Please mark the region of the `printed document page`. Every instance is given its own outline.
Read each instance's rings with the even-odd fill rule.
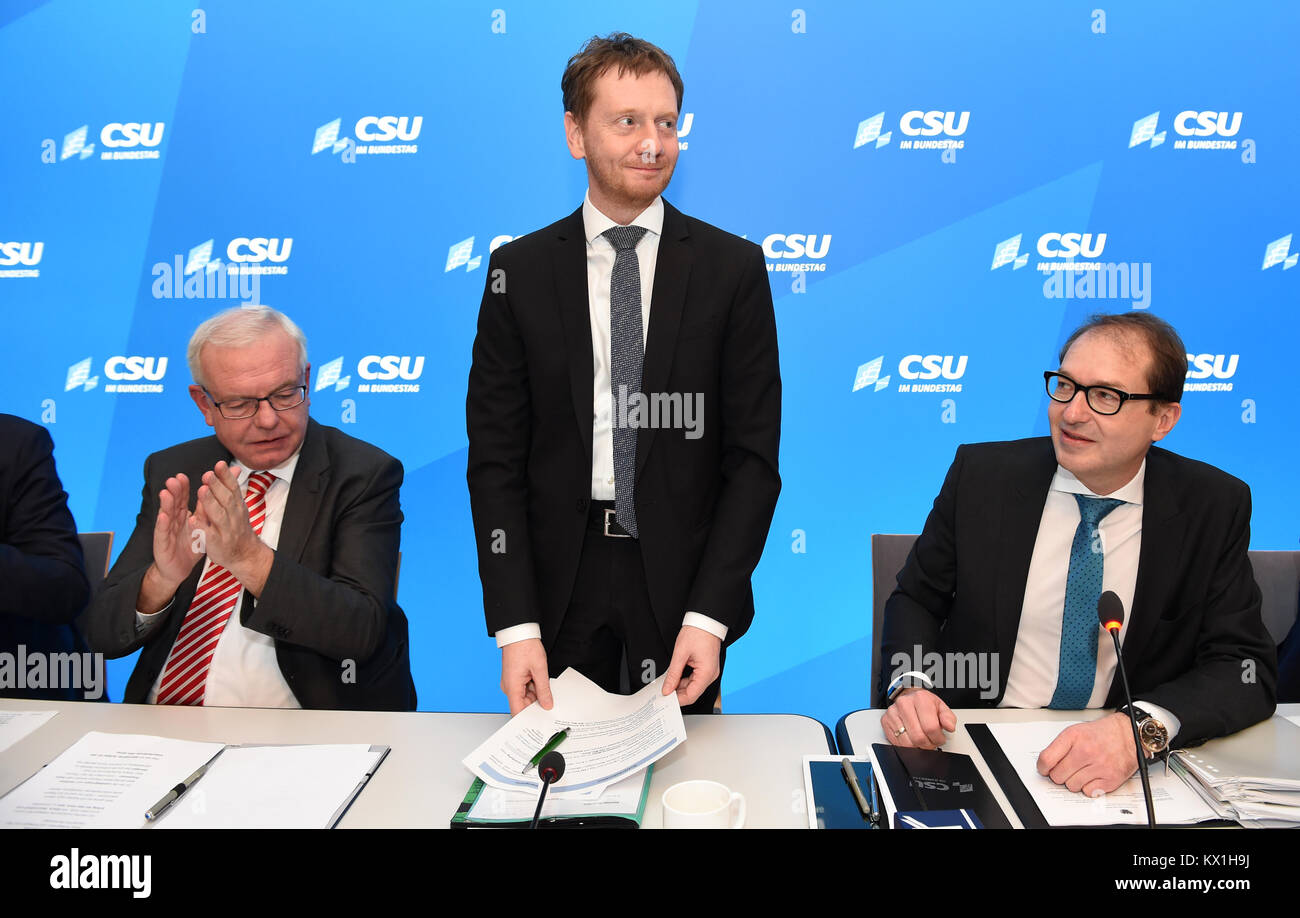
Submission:
[[[988,723],[988,727],[1049,824],[1056,826],[1083,826],[1125,824],[1146,825],[1147,817],[1140,777],[1136,774],[1116,790],[1099,798],[1090,798],[1056,783],[1037,772],[1037,756],[1071,723],[1065,722],[1025,722],[1021,723]],[[1167,774],[1163,763],[1153,763],[1148,767],[1157,825],[1189,824],[1218,818],[1217,814],[1170,769]]]
[[[683,717],[675,694],[661,695],[664,676],[629,696],[608,693],[572,668],[550,682],[554,703],[550,712],[534,701],[464,759],[463,763],[489,786],[505,790],[541,790],[537,769],[526,765],[556,732],[567,727],[570,732],[558,749],[565,759],[566,771],[549,793],[601,794],[606,787],[658,760],[686,739]]]

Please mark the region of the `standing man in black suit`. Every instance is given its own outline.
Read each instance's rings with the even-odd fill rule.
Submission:
[[[1183,343],[1171,326],[1146,312],[1095,316],[1070,336],[1060,354],[1060,370],[1046,373],[1051,438],[961,446],[885,610],[881,671],[891,704],[881,720],[885,733],[895,745],[935,748],[958,723],[949,706],[1049,707],[1067,709],[1124,705],[1112,639],[1099,628],[1096,605],[1103,590],[1116,592],[1128,612],[1120,637],[1147,756],[1241,729],[1273,713],[1276,675],[1276,650],[1260,618],[1261,597],[1248,559],[1250,494],[1246,484],[1209,465],[1154,447],[1177,423],[1187,366]],[[1127,712],[1066,728],[1040,755],[1037,769],[1057,783],[1092,796],[1113,790],[1134,773],[1138,763]],[[936,684],[931,691],[913,672],[924,653],[985,655],[999,680],[989,693],[967,684]],[[962,671],[944,666],[938,681]]]
[[[589,188],[584,204],[563,220],[499,248],[493,256],[481,308],[467,398],[468,476],[488,630],[502,649],[502,684],[512,715],[534,700],[552,706],[548,679],[571,665],[611,692],[619,689],[621,654],[633,688],[665,674],[664,695],[674,692],[688,712],[713,710],[726,647],[743,634],[754,616],[750,578],[763,549],[779,489],[778,460],[781,396],[774,312],[760,247],[680,213],[661,198],[677,159],[676,125],[684,87],[670,56],[648,42],[619,33],[592,40],[570,60],[562,79],[566,139],[572,157],[586,160]]]
[[[228,309],[200,325],[189,343],[190,395],[215,435],[181,444],[151,455],[145,462],[142,505],[134,532],[84,617],[90,647],[116,657],[143,648],[123,698],[134,703],[413,711],[416,698],[410,671],[406,620],[394,597],[402,515],[399,500],[402,464],[381,450],[309,419],[310,368],[304,335],[286,315],[264,306]]]
[[[27,656],[84,653],[87,646],[72,624],[89,600],[90,591],[76,529],[55,465],[52,439],[43,427],[8,414],[0,414],[0,651],[18,656],[20,646]],[[96,700],[103,696],[102,679],[98,685],[21,687],[0,684],[0,695],[53,700]],[[85,677],[85,668],[79,666],[76,671]],[[58,667],[47,666],[51,675]]]

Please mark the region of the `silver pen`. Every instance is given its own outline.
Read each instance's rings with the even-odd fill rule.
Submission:
[[[146,822],[155,820],[203,776],[218,756],[213,756],[183,782],[179,783],[169,791],[145,813]]]

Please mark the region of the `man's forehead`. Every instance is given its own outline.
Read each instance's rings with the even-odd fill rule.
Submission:
[[[1073,375],[1098,377],[1099,381],[1115,383],[1126,382],[1132,385],[1145,384],[1153,358],[1149,345],[1142,336],[1111,329],[1093,329],[1080,336],[1070,347],[1061,363],[1062,370],[1071,370]]]
[[[665,111],[676,112],[676,94],[667,74],[658,70],[650,71],[637,75],[629,69],[620,70],[617,66],[612,65],[595,79],[593,105],[605,108],[631,108],[641,106],[666,107]]]
[[[218,378],[227,383],[236,384],[243,379],[262,379],[287,375],[296,378],[299,373],[299,355],[297,347],[293,340],[281,332],[265,335],[247,346],[222,346],[209,343],[203,347],[199,357],[205,376],[211,382],[216,383]]]

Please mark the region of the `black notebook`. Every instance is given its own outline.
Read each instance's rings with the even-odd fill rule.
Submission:
[[[935,750],[925,750],[873,743],[873,755],[879,766],[880,779],[887,790],[886,805],[889,825],[893,825],[894,815],[899,812],[954,810],[966,809],[974,812],[985,828],[1012,828],[1010,823],[969,756]]]

